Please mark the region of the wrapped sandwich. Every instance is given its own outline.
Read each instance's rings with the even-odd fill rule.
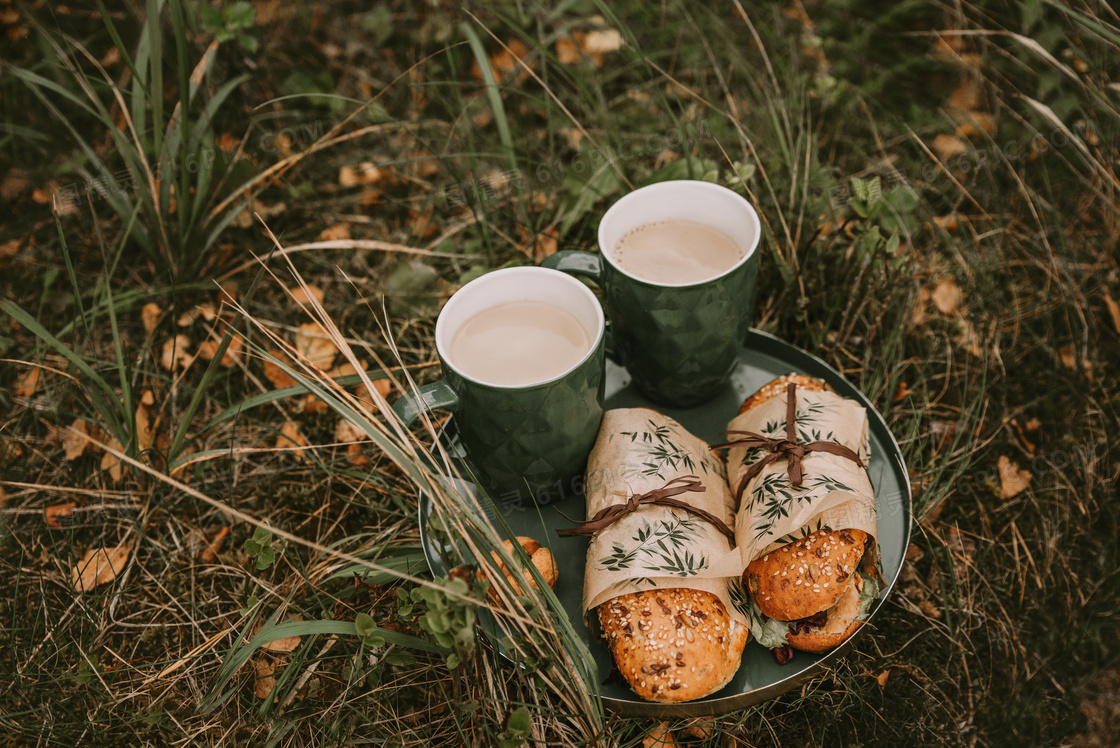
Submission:
[[[751,632],[762,645],[771,648],[780,664],[790,660],[793,648],[821,653],[844,642],[861,626],[880,590],[875,553],[876,523],[874,494],[866,469],[869,458],[867,413],[862,406],[835,393],[823,381],[797,374],[781,377],[766,385],[744,402],[739,415],[731,422],[728,461],[728,482],[740,505],[736,518],[737,547],[745,565],[742,579],[748,593]]]
[[[747,616],[733,604],[740,586],[739,577],[712,577],[714,564],[733,553],[733,504],[722,459],[672,419],[649,409],[619,409],[606,412],[588,463],[586,487],[587,519],[580,528],[560,533],[590,535],[582,605],[590,624],[598,621],[616,667],[635,693],[649,701],[678,702],[701,698],[721,689],[736,673],[749,635]]]

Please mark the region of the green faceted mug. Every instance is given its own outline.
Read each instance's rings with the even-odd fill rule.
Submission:
[[[578,493],[582,485],[581,477],[602,420],[605,382],[604,338],[605,322],[601,306],[592,292],[579,281],[555,270],[536,267],[517,267],[493,271],[466,284],[445,304],[436,322],[435,340],[444,378],[402,396],[393,406],[395,413],[409,426],[426,410],[443,409],[455,411],[455,425],[468,461],[491,494],[506,503],[524,498]],[[574,316],[593,343],[579,362],[545,380],[512,385],[482,381],[466,374],[450,355],[454,336],[471,317],[499,305],[517,301],[539,301],[562,309]]]
[[[754,308],[761,226],[757,213],[747,200],[727,188],[699,180],[679,180],[656,183],[633,191],[614,203],[603,217],[598,228],[599,254],[565,250],[548,257],[542,265],[591,279],[601,288],[619,362],[626,367],[637,389],[651,399],[670,406],[687,407],[709,400],[728,382],[749,331]],[[742,259],[725,271],[701,282],[674,284],[645,281],[620,266],[612,252],[624,235],[638,228],[669,220],[686,220],[717,229],[732,239],[741,249]]]

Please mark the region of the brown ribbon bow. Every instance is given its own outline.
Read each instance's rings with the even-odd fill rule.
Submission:
[[[852,460],[860,467],[864,466],[857,453],[846,446],[836,442],[818,441],[802,444],[797,443],[796,421],[796,383],[790,382],[787,389],[786,439],[782,440],[770,438],[756,432],[744,431],[730,431],[726,433],[743,435],[745,438],[713,446],[713,450],[733,447],[754,448],[763,448],[769,450],[762,458],[753,464],[741,480],[736,490],[736,498],[741,500],[741,496],[749,482],[760,473],[766,465],[780,459],[788,459],[787,470],[791,484],[796,487],[801,487],[803,479],[802,460],[809,452],[826,452]]]
[[[579,523],[580,527],[557,530],[557,534],[563,537],[593,535],[644,505],[661,505],[685,510],[705,520],[714,526],[734,544],[734,531],[720,519],[706,511],[671,497],[688,492],[703,492],[705,488],[697,476],[690,475],[676,478],[668,482],[661,488],[642,494],[632,494],[625,503],[613,504],[599,511],[591,519]]]

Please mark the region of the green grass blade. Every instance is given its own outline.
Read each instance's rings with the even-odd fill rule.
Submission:
[[[162,32],[160,26],[160,19],[162,0],[147,0],[146,6],[147,10],[145,29],[145,35],[149,49],[149,90],[151,94],[149,101],[152,110],[154,146],[153,153],[158,154],[162,153],[163,96]],[[165,208],[159,215],[168,214]]]
[[[0,303],[0,308],[34,335],[69,361],[101,391],[88,393],[110,428],[116,437],[125,432],[118,418],[114,415],[117,410],[112,404],[120,404],[116,394],[104,379],[80,356],[50,333],[34,318],[13,301],[4,298]]]
[[[359,636],[354,622],[325,620],[288,622],[277,624],[270,620],[264,624],[259,632],[247,643],[239,647],[235,646],[218,671],[210,691],[203,699],[199,709],[206,714],[221,704],[225,699],[219,699],[220,692],[234,675],[260,647],[277,640],[294,636],[316,636],[320,635]],[[386,629],[375,628],[373,633],[383,638],[388,643],[425,653],[438,654],[438,649],[432,644],[417,637]]]
[[[302,396],[308,394],[308,390],[300,385],[273,390],[249,397],[239,403],[224,410],[209,421],[200,431],[200,434],[219,424],[261,405],[296,396]],[[340,377],[335,380],[340,386],[347,387],[357,385],[362,383],[361,375],[355,374]],[[385,372],[378,370],[370,370],[365,373],[373,381],[386,378]],[[421,370],[422,366],[406,367],[407,370]]]
[[[239,311],[227,328],[219,344],[200,381],[192,394],[191,400],[183,414],[168,454],[168,462],[174,462],[181,449],[188,429],[203,401],[209,384],[220,369],[222,359],[234,334],[244,319],[244,313]],[[263,265],[245,295],[243,305],[249,304],[264,275]]]
[[[120,36],[111,16],[105,6],[103,0],[96,0],[102,21],[123,61],[136,80],[142,81],[142,77],[127,48]]]
[[[500,139],[507,161],[509,169],[513,171],[517,171],[517,162],[510,128],[499,88],[484,48],[475,30],[467,22],[461,22],[458,27],[467,39],[483,76],[487,94],[499,132]]]

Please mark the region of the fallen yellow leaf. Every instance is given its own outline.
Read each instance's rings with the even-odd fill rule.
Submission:
[[[16,387],[14,391],[15,395],[20,397],[29,398],[35,395],[39,388],[41,376],[41,370],[37,367],[30,367],[23,372],[17,380]]]
[[[1071,343],[1061,347],[1058,352],[1062,364],[1068,369],[1076,371],[1078,368],[1078,363],[1075,345]],[[1093,380],[1092,362],[1086,357],[1082,357],[1080,363],[1085,372],[1086,377],[1091,381]]]
[[[314,395],[309,394],[301,399],[297,406],[297,412],[304,414],[322,414],[328,412],[329,407],[325,402]]]
[[[931,146],[937,156],[943,161],[951,159],[964,153],[969,150],[969,144],[964,140],[954,135],[942,134],[938,134],[934,139]]]
[[[575,64],[580,62],[583,58],[579,47],[570,35],[566,35],[557,39],[555,45],[556,55],[559,62],[563,64]]]
[[[1111,297],[1109,293],[1105,292],[1103,296],[1114,330],[1120,335],[1120,304]]]
[[[347,165],[340,167],[338,179],[340,185],[344,187],[351,187],[359,185],[372,185],[381,181],[384,175],[381,169],[375,166],[370,162],[363,162],[357,168]]]
[[[296,382],[285,370],[271,360],[267,359],[264,362],[264,375],[276,388],[281,389],[294,386]],[[268,352],[270,356],[286,363],[291,363],[286,354],[279,350],[275,349]]]
[[[278,639],[262,645],[263,648],[274,652],[290,652],[295,650],[300,644],[301,638],[299,635]],[[302,617],[298,616],[287,622],[298,621],[303,621]]]
[[[679,745],[673,736],[666,722],[661,722],[653,727],[642,740],[643,748],[671,748]]]
[[[100,548],[87,551],[81,560],[73,567],[71,575],[71,583],[78,592],[88,592],[101,585],[112,581],[123,571],[131,553],[131,544],[126,543],[110,549]]]
[[[338,349],[321,326],[313,322],[300,325],[296,334],[296,348],[307,360],[320,369],[327,370],[331,368]]]
[[[275,442],[275,447],[281,449],[292,449],[300,447],[306,447],[309,443],[299,430],[298,424],[290,420],[285,422]],[[301,451],[295,450],[294,453],[297,458],[302,461],[307,459]]]
[[[119,482],[123,475],[123,471],[122,464],[119,458],[107,451],[103,453],[100,465],[101,470],[107,470],[110,476],[114,482]],[[123,451],[123,446],[115,439],[111,437],[106,441],[107,446],[118,451]]]
[[[943,216],[934,216],[933,223],[940,228],[948,233],[954,233],[959,229],[960,223],[958,215],[954,213]]]
[[[889,678],[890,670],[886,669],[880,673],[876,676],[876,680],[880,688],[884,688]]]
[[[618,50],[622,45],[622,38],[620,32],[615,29],[593,31],[586,33],[580,42],[583,51],[589,56],[593,57]]]
[[[336,425],[334,436],[336,442],[345,443],[349,443],[362,441],[366,439],[366,434],[348,420],[340,419]]]
[[[509,41],[506,46],[501,49],[489,58],[489,63],[495,80],[500,81],[508,74],[512,73],[520,68],[520,61],[529,55],[529,48],[518,39],[514,38]],[[471,75],[477,80],[484,80],[482,72],[477,60],[472,64]],[[517,78],[524,76],[524,70],[521,71]]]
[[[931,297],[931,293],[929,289],[924,287],[919,290],[919,296],[915,303],[911,318],[911,325],[914,327],[924,324],[927,316],[926,309]]]
[[[66,460],[71,461],[76,459],[82,455],[90,445],[89,434],[89,426],[87,422],[81,419],[75,419],[72,423],[69,430],[65,431],[62,439],[62,443]]]
[[[321,304],[325,297],[324,292],[316,286],[308,284],[305,286],[296,287],[290,290],[292,298],[297,304],[306,305],[312,297]]]
[[[72,515],[73,511],[77,504],[73,502],[68,502],[48,507],[44,509],[44,520],[49,527],[60,529],[63,527],[61,520]]]
[[[148,303],[142,308],[141,313],[142,322],[146,333],[151,334],[156,328],[162,312],[161,308],[156,303]]]
[[[941,618],[943,614],[942,609],[929,600],[921,600],[918,604],[920,611],[927,616],[931,618]]]
[[[960,320],[959,325],[961,332],[957,337],[956,342],[973,356],[979,358],[984,357],[984,349],[981,344],[983,339],[981,332],[974,327],[968,320]]]
[[[276,684],[276,678],[271,676],[274,671],[272,663],[261,660],[256,663],[255,667],[256,679],[254,683],[254,694],[257,698],[266,699]]]
[[[961,290],[954,279],[951,278],[939,281],[932,293],[931,297],[935,305],[940,312],[945,315],[951,315],[957,312],[962,298],[962,294]]]
[[[212,321],[217,318],[217,311],[212,304],[202,304],[182,313],[178,318],[176,324],[180,327],[186,327],[190,325],[200,316],[207,321]]]
[[[191,363],[192,358],[189,352],[190,340],[184,335],[178,335],[165,341],[161,350],[160,364],[166,370],[170,371],[180,368],[185,368]]]
[[[955,118],[959,123],[955,133],[959,136],[973,140],[978,140],[985,134],[993,135],[996,131],[994,116],[986,112],[970,111],[959,114]]]
[[[226,305],[236,304],[239,293],[239,284],[235,281],[228,281],[221,284],[219,288],[219,304]]]
[[[319,238],[324,241],[345,240],[351,238],[350,225],[345,223],[339,223],[320,231]]]
[[[205,563],[213,563],[217,561],[218,555],[224,542],[230,531],[229,526],[221,526],[209,539],[211,542],[199,552],[199,559]]]
[[[151,448],[153,443],[153,439],[150,422],[150,416],[147,407],[141,402],[136,409],[135,418],[137,445],[138,450],[145,451]]]
[[[221,365],[225,368],[231,368],[238,362],[244,346],[243,338],[240,334],[234,333],[221,359]],[[220,341],[214,340],[207,340],[200,343],[195,354],[204,360],[209,361],[215,356],[220,345]]]
[[[1019,494],[1029,486],[1031,475],[1029,471],[1019,469],[1019,465],[1005,456],[1000,456],[998,462],[998,468],[1001,486],[1001,494],[1004,499],[1009,499]]]
[[[966,75],[950,96],[947,103],[949,107],[962,111],[971,112],[986,110],[986,96],[984,90],[971,75]]]
[[[344,376],[354,375],[358,373],[358,369],[353,366],[349,361],[344,361],[329,371],[326,375],[333,379],[337,379]],[[365,362],[359,362],[365,370]]]

